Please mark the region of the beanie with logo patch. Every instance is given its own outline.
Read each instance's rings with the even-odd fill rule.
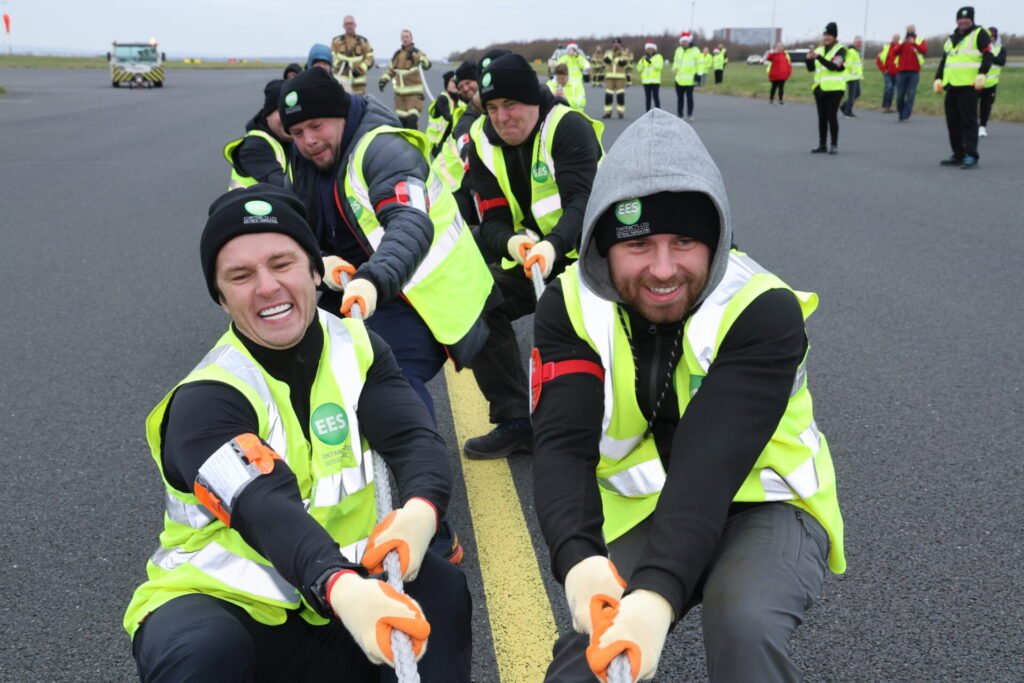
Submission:
[[[541,88],[536,72],[525,58],[515,53],[510,53],[496,59],[484,68],[480,81],[480,101],[484,103],[494,99],[503,98],[531,105],[538,105],[542,102]]]
[[[700,192],[661,192],[648,196],[623,200],[612,204],[594,223],[594,244],[601,256],[606,257],[611,247],[615,244],[642,238],[656,234],[674,234],[691,238],[707,245],[713,255],[716,251],[721,231],[721,219],[713,202],[707,194]]]
[[[287,132],[292,125],[314,118],[344,118],[349,112],[350,96],[334,78],[323,69],[308,69],[290,79],[286,80],[282,86],[278,107],[283,127]]]
[[[236,237],[248,234],[274,232],[293,238],[309,256],[314,267],[320,275],[324,275],[321,253],[316,239],[308,223],[304,204],[293,194],[273,185],[261,183],[249,187],[230,191],[216,199],[210,206],[208,218],[200,240],[200,255],[203,273],[209,293],[216,303],[221,303],[216,283],[216,262],[219,252],[227,242]]]

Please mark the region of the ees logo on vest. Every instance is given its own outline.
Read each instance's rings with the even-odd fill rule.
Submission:
[[[617,202],[614,212],[615,217],[623,225],[615,227],[616,239],[621,240],[649,235],[651,231],[649,222],[638,223],[642,215],[642,202],[637,198]]]
[[[531,174],[534,180],[539,183],[545,182],[549,179],[550,175],[549,167],[547,165],[544,161],[537,161],[533,166],[531,170]]]
[[[343,467],[351,467],[356,465],[353,453],[347,442],[349,434],[349,424],[346,413],[342,407],[334,403],[325,403],[316,408],[310,416],[310,430],[320,442],[332,446],[342,446],[321,455],[328,465],[334,465],[339,464]]]

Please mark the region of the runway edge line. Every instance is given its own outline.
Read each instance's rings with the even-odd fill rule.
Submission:
[[[498,670],[502,683],[532,683],[543,679],[557,631],[519,497],[506,459],[475,461],[462,457],[463,476],[479,555],[478,559],[484,587]],[[490,430],[486,401],[480,393],[471,371],[455,372],[450,363],[444,366],[459,454],[466,439]]]

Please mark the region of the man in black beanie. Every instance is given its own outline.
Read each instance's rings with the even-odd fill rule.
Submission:
[[[245,126],[245,135],[226,144],[223,151],[224,157],[232,167],[231,178],[228,189],[246,187],[261,182],[287,188],[291,183],[291,169],[289,161],[291,154],[291,139],[282,126],[277,105],[284,79],[276,79],[267,83],[264,89],[264,104]]]
[[[136,591],[124,619],[141,680],[388,680],[388,668],[397,666],[388,646],[392,628],[409,635],[423,681],[470,681],[471,599],[463,573],[427,550],[450,498],[451,476],[447,452],[427,410],[402,376],[388,345],[360,321],[342,320],[316,308],[316,287],[325,272],[301,202],[292,193],[261,183],[224,195],[213,202],[200,242],[201,265],[209,293],[231,318],[229,328],[199,365],[154,409],[147,422],[151,450],[165,484],[166,515],[159,548],[148,564],[148,580]],[[400,507],[378,525],[369,461],[362,439],[390,465],[401,493]],[[381,559],[391,546],[405,547],[402,564],[406,595],[395,593],[379,579]]]
[[[486,253],[498,255],[503,262],[490,267],[505,303],[486,317],[492,337],[471,365],[479,386],[490,405],[490,419],[496,426],[489,434],[467,440],[465,454],[472,458],[500,458],[516,453],[530,453],[532,438],[526,394],[526,377],[511,322],[534,311],[536,300],[530,279],[532,266],[537,264],[545,281],[557,276],[575,257],[585,207],[602,150],[601,141],[603,125],[557,101],[546,87],[542,87],[532,66],[519,54],[510,53],[495,57],[480,70],[479,96],[487,114],[471,126],[472,147],[468,159],[481,217],[480,236]]]

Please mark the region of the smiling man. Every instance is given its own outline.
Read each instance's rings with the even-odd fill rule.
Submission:
[[[451,476],[445,447],[425,407],[403,377],[388,346],[360,321],[342,320],[316,307],[315,291],[324,273],[318,249],[297,198],[267,184],[231,192],[213,203],[199,248],[209,294],[232,319],[228,330],[190,374],[169,393],[147,418],[147,440],[165,486],[166,511],[160,544],[147,565],[148,580],[136,590],[124,619],[142,681],[225,680],[394,680],[390,633],[396,627],[411,637],[424,681],[469,681],[471,656],[470,597],[465,579],[457,567],[426,551],[449,499]],[[382,456],[393,470],[404,506],[377,525],[370,447]],[[378,577],[385,552],[398,549],[408,595],[397,594]]]
[[[803,321],[817,308],[817,295],[795,291],[731,245],[732,232],[728,202],[719,171],[691,127],[663,111],[653,110],[623,132],[597,174],[584,221],[579,261],[546,290],[536,312],[533,369],[535,504],[556,577],[564,586],[575,629],[557,641],[548,681],[588,681],[605,674],[615,655],[628,651],[634,681],[653,677],[668,631],[695,605],[701,602],[708,671],[712,681],[779,681],[800,679],[788,642],[821,587],[826,567],[844,572],[843,529],[829,447],[814,421],[806,373],[807,338]]]

